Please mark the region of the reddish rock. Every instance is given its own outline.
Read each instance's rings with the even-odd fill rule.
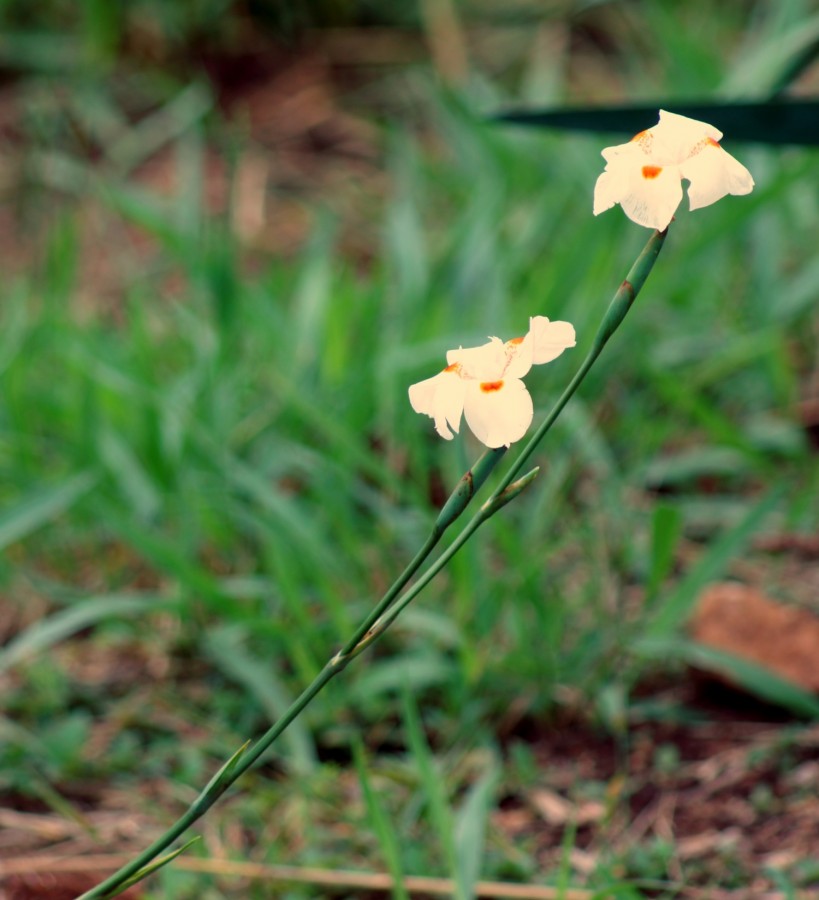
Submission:
[[[712,585],[703,592],[691,623],[691,634],[695,640],[714,649],[735,655],[763,667],[809,691],[819,694],[819,617],[804,609],[780,603],[743,584],[729,582]]]

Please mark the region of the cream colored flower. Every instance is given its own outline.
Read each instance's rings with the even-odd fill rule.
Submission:
[[[409,389],[409,398],[414,411],[433,417],[437,433],[449,441],[459,430],[462,413],[476,437],[490,448],[507,446],[523,437],[532,421],[533,407],[531,398],[521,379],[533,365],[549,362],[576,343],[574,328],[568,322],[551,322],[545,316],[531,317],[529,332],[523,337],[504,342],[495,336],[481,347],[452,349],[447,354],[447,367],[433,377],[412,385]]]
[[[681,179],[689,180],[688,195],[691,210],[710,205],[728,194],[743,195],[751,192],[755,182],[748,170],[720,146],[721,131],[708,124],[660,109],[658,124],[638,134],[628,143],[607,148],[601,151],[607,166],[596,182],[594,196],[594,215],[598,214],[619,203],[628,217],[640,225],[661,230],[668,226],[682,198]]]

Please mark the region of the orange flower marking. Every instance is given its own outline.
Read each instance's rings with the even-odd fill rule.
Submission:
[[[653,142],[653,135],[649,129],[640,132],[633,137],[630,142],[638,144],[643,152],[647,155],[650,155]]]
[[[648,180],[653,179],[659,176],[662,171],[662,167],[654,166],[642,166],[642,174],[644,178]]]
[[[460,363],[454,363],[441,370],[444,372],[457,372],[460,368]]]
[[[525,339],[525,337],[517,337],[509,340],[508,343],[511,344],[517,345],[522,343]]]
[[[706,144],[721,149],[721,146],[718,141],[715,140],[707,136],[706,140]]]
[[[499,391],[503,388],[504,384],[503,379],[498,381],[488,382],[480,382],[480,390],[485,393],[491,393]]]

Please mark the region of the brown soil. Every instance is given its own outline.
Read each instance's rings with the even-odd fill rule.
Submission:
[[[553,870],[559,863],[567,828],[578,828],[570,858],[578,880],[590,876],[601,867],[625,878],[671,882],[673,895],[757,897],[775,887],[769,870],[796,871],[814,856],[819,835],[819,726],[775,725],[776,710],[749,706],[747,698],[697,679],[675,692],[677,702],[689,697],[688,712],[699,713],[700,721],[687,724],[644,723],[634,726],[622,742],[576,728],[540,737],[534,746],[545,787],[508,797],[495,822],[513,838],[529,838],[545,868]],[[814,871],[801,886],[819,888],[819,871]]]
[[[746,897],[776,896],[771,870],[786,872],[803,888],[819,890],[819,868],[808,869],[819,839],[819,725],[789,724],[778,710],[758,704],[715,683],[693,678],[657,696],[672,709],[695,719],[686,723],[636,722],[620,740],[580,724],[565,724],[525,736],[539,771],[534,784],[509,788],[492,815],[489,844],[520,848],[541,872],[557,872],[567,845],[573,883],[593,885],[600,872],[642,884],[645,896]],[[16,900],[71,898],[100,879],[108,865],[118,865],[162,830],[156,815],[171,789],[158,782],[140,787],[140,812],[133,812],[136,796],[93,785],[76,785],[70,795],[73,807],[82,810],[81,819],[71,819],[24,798],[5,796],[0,814],[0,897]],[[223,859],[222,832],[234,830],[236,811],[221,806],[196,830],[203,834],[208,856]],[[356,773],[343,770],[338,776],[338,788],[356,807],[362,803]],[[254,850],[238,830],[231,858],[251,858]],[[349,822],[335,824],[340,842],[349,841]],[[76,871],[87,857],[88,872]],[[326,886],[316,896],[333,894]]]

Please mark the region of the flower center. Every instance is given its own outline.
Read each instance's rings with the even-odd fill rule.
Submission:
[[[499,391],[503,388],[504,384],[503,379],[498,381],[486,382],[480,382],[480,390],[485,393],[491,393]]]

